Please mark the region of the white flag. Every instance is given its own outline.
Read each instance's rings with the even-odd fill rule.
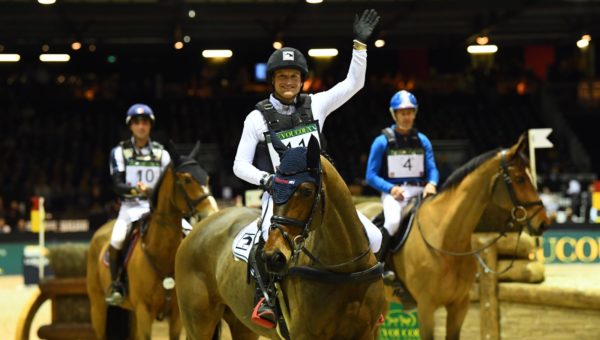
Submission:
[[[530,145],[534,148],[552,148],[553,146],[552,142],[549,141],[547,137],[552,132],[552,128],[543,128],[539,129],[529,129],[528,134],[529,132],[529,141]]]

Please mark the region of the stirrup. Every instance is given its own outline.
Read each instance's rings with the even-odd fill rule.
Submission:
[[[253,310],[251,318],[252,322],[257,325],[265,328],[272,329],[276,327],[275,319],[276,320],[275,314],[271,308],[266,305],[265,299],[263,296],[256,305]]]
[[[116,291],[111,294],[111,295],[106,297],[105,300],[105,302],[109,305],[115,306],[119,306],[123,303],[124,299],[121,293],[120,293]]]
[[[105,299],[105,302],[110,305],[115,306],[119,306],[123,303],[124,299],[123,295],[120,290],[119,284],[113,283],[112,285],[111,283],[111,288]]]
[[[383,272],[382,277],[385,285],[388,285],[393,286],[395,279],[396,281],[396,276],[393,270],[387,270]]]

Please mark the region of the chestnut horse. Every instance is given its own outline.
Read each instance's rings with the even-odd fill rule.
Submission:
[[[483,249],[472,249],[471,236],[485,214],[500,211],[508,211],[512,217],[511,226],[516,230],[526,229],[531,235],[540,235],[549,221],[537,192],[532,182],[525,154],[528,150],[526,137],[521,136],[518,142],[509,149],[490,151],[474,158],[452,173],[437,195],[424,200],[416,212],[411,230],[404,246],[387,258],[396,274],[417,302],[421,339],[433,339],[434,323],[434,312],[443,305],[447,310],[446,339],[459,339],[461,327],[467,312],[469,303],[469,291],[474,281],[477,269],[474,255]],[[372,216],[376,209],[373,203],[357,204],[358,209]],[[388,301],[395,298],[388,294]],[[500,209],[492,209],[491,205],[495,205]]]
[[[171,164],[166,167],[158,182],[151,201],[152,209],[145,229],[131,250],[127,266],[128,287],[125,301],[121,307],[132,312],[134,319],[131,323],[133,330],[125,330],[136,339],[150,339],[152,322],[156,319],[169,318],[169,339],[178,339],[182,328],[175,293],[172,286],[176,251],[182,239],[182,218],[186,216],[205,217],[219,210],[209,190],[207,174],[194,159],[199,151],[199,142],[189,156],[178,156],[172,146],[169,151],[172,158]],[[108,307],[105,301],[106,292],[111,282],[110,272],[103,262],[103,256],[107,249],[114,221],[110,221],[100,228],[94,235],[90,243],[87,262],[87,290],[90,301],[92,325],[98,339],[107,339],[107,315]]]
[[[294,172],[313,179],[288,190],[289,200],[275,206],[268,240],[262,253],[269,271],[279,278],[277,296],[289,335],[282,337],[296,340],[333,339],[375,339],[377,326],[385,307],[384,286],[381,278],[382,268],[370,250],[368,241],[346,185],[339,174],[328,160],[320,156],[318,142],[312,137],[308,147],[290,149],[283,154],[279,169],[285,168],[289,161],[288,152],[302,149],[306,158],[304,169]],[[210,339],[222,316],[229,324],[233,339],[256,339],[260,335],[279,340],[278,331],[257,326],[249,320],[254,306],[255,286],[246,281],[247,263],[235,260],[232,254],[232,242],[241,229],[259,217],[259,211],[244,208],[228,208],[201,221],[181,244],[176,257],[175,275],[178,279],[177,292],[183,323],[189,339]],[[275,183],[272,192],[274,197],[282,192]],[[286,181],[276,176],[275,181]]]

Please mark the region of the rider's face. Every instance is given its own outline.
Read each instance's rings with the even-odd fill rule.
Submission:
[[[129,126],[134,138],[144,140],[149,138],[150,132],[152,127],[151,122],[149,118],[144,116],[136,117],[131,120]]]
[[[397,128],[401,131],[406,131],[412,129],[416,115],[416,110],[413,108],[405,108],[401,109],[394,110],[394,115],[396,119]]]
[[[273,75],[273,81],[274,91],[277,98],[286,103],[292,103],[294,99],[300,91],[302,86],[301,72],[297,70],[293,69],[281,69],[275,71]]]

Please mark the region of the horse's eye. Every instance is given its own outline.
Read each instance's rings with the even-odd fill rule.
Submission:
[[[312,190],[308,189],[309,188],[305,188],[301,190],[301,195],[304,197],[310,197],[312,193]]]
[[[526,181],[524,176],[516,176],[515,181],[518,184],[522,184],[526,182],[524,181]]]
[[[185,178],[185,184],[191,184],[192,182],[193,181],[189,178]]]

